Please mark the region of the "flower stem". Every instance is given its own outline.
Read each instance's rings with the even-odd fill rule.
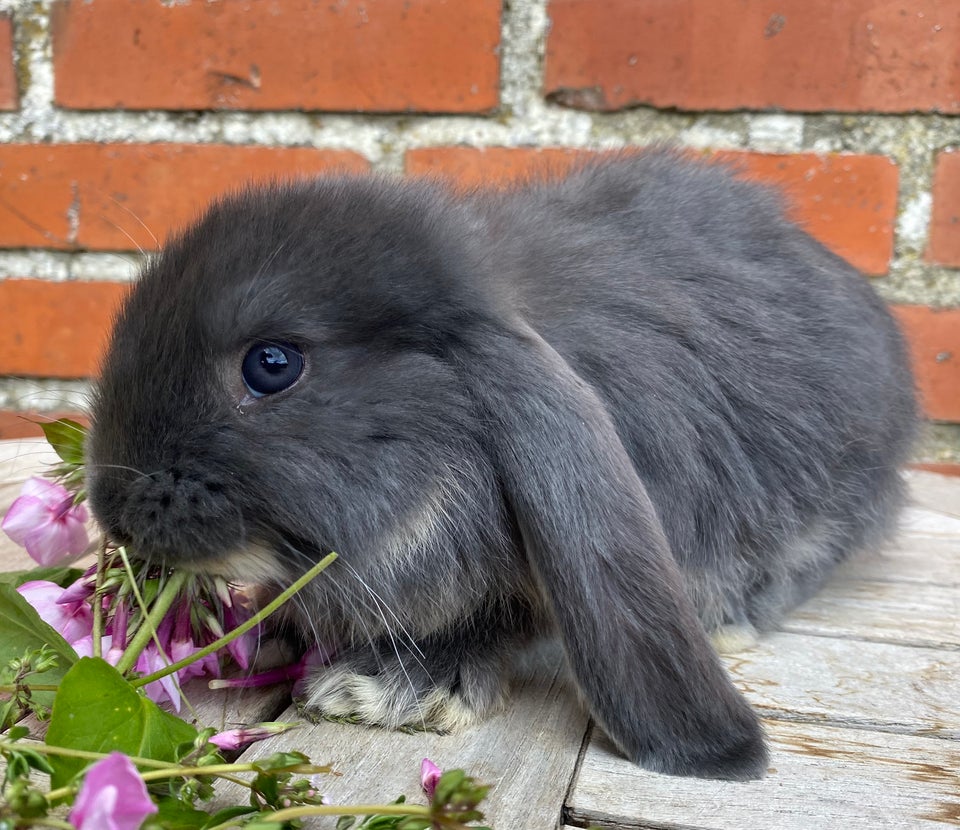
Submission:
[[[66,821],[65,821],[48,816],[40,818],[17,818],[18,822],[17,827],[40,827],[57,828],[61,830],[75,830],[75,826]]]
[[[230,642],[258,625],[332,563],[337,557],[336,552],[331,552],[319,562],[263,608],[243,623],[230,631],[223,637],[198,650],[187,657],[149,675],[131,680],[131,686],[140,687],[176,672],[218,650]],[[118,670],[128,654],[125,652]],[[167,591],[166,586],[160,596]]]
[[[55,692],[59,690],[59,685],[53,684],[36,684],[27,682],[22,685],[27,687],[32,691],[50,691]],[[0,693],[13,693],[17,691],[22,687],[15,684],[0,684]]]
[[[186,571],[175,571],[170,576],[150,608],[150,614],[146,616],[117,664],[117,671],[125,675],[133,666],[151,638],[155,636],[157,628],[183,587],[191,577]],[[142,609],[143,599],[130,573],[131,584]],[[134,685],[140,686],[144,684],[135,681]],[[165,671],[160,677],[170,673]],[[124,565],[128,562],[124,556]]]
[[[107,753],[74,749],[37,742],[27,741],[8,742],[0,740],[0,750],[15,751],[26,746],[32,751],[45,755],[50,755],[96,761],[108,757]],[[134,756],[128,756],[134,765],[161,769],[176,769],[180,766],[171,762],[166,762]]]
[[[105,554],[107,542],[106,534],[102,534],[100,543],[98,547],[93,609],[92,642],[92,655],[98,658],[102,657],[102,644],[103,618],[102,599],[101,595],[105,564]]]
[[[179,767],[140,773],[143,780],[147,782],[174,777],[189,777],[203,775],[210,775],[221,776],[225,774],[233,774],[245,772],[261,772],[261,767],[255,763],[225,763],[225,764],[191,767]],[[331,766],[320,766],[307,763],[294,767],[290,767],[286,770],[300,774],[327,773],[331,772]]]
[[[435,818],[428,807],[417,805],[391,805],[317,805],[290,807],[257,818],[258,824],[262,823],[279,824],[293,819],[313,816],[374,815],[416,816],[424,818]],[[224,830],[231,827],[241,826],[235,818],[209,829],[213,830]],[[451,828],[465,828],[466,826],[459,823],[449,822],[443,826]]]

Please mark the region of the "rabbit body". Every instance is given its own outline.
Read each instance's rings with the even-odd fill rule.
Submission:
[[[917,414],[904,346],[890,315],[863,277],[782,216],[776,197],[723,169],[652,153],[585,165],[562,181],[458,196],[433,183],[340,177],[253,190],[220,202],[149,264],[119,316],[93,403],[89,492],[94,513],[112,536],[149,558],[241,579],[284,585],[331,549],[341,558],[298,599],[288,616],[304,635],[339,651],[331,666],[316,671],[304,702],[324,715],[357,714],[367,722],[456,728],[503,704],[506,657],[522,642],[557,633],[584,701],[626,754],[653,770],[714,777],[755,778],[766,769],[766,752],[757,718],[726,676],[704,633],[728,626],[768,627],[820,584],[836,561],[884,536],[901,498],[899,469],[908,456]],[[253,343],[293,344],[305,357],[301,375],[277,393],[253,395],[241,366]]]

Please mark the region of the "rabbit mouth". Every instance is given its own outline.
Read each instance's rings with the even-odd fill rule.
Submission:
[[[198,559],[184,558],[174,563],[176,567],[190,572],[213,576],[219,576],[231,582],[256,585],[282,584],[288,577],[287,571],[276,550],[270,545],[251,542],[236,550],[213,556],[207,556]]]

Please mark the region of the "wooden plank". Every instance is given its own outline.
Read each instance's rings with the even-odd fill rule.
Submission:
[[[900,526],[904,533],[926,535],[944,538],[960,539],[960,515],[952,515],[939,511],[916,507],[909,507],[904,510],[901,517]]]
[[[476,726],[454,734],[442,735],[426,732],[410,734],[367,727],[320,722],[252,746],[242,757],[248,760],[284,750],[304,750],[317,763],[331,763],[341,775],[327,777],[320,785],[334,804],[388,802],[403,792],[411,800],[424,804],[419,782],[421,758],[428,757],[443,769],[461,768],[493,787],[486,803],[487,823],[496,828],[553,828],[559,825],[563,801],[573,774],[588,721],[555,658],[541,657],[520,668],[507,710]],[[214,806],[247,801],[239,787],[224,787]],[[308,827],[333,827],[334,822],[317,820]],[[299,719],[294,708],[281,717],[282,721]]]
[[[902,534],[892,543],[880,551],[865,551],[840,565],[833,574],[832,579],[886,580],[960,587],[960,537],[943,537],[915,534]]]
[[[805,721],[955,739],[960,739],[960,652],[863,641],[777,632],[762,638],[754,647],[724,659],[736,683],[762,715],[776,719]]]
[[[960,590],[952,586],[918,583],[854,580],[841,578],[832,581],[810,600],[794,610],[779,628],[783,631],[821,636],[843,637],[908,645],[960,650]],[[955,568],[960,572],[960,558]]]
[[[190,707],[185,705],[180,714],[184,719],[201,727],[213,727],[220,731],[248,724],[275,720],[289,705],[291,684],[279,684],[271,687],[255,689],[227,689],[209,690],[206,680],[195,680],[185,686],[184,695]]]
[[[911,503],[917,506],[939,511],[960,518],[960,477],[942,475],[921,471],[910,471],[906,474],[909,485]]]
[[[28,439],[4,440],[0,441],[0,483],[19,482],[32,475],[37,475],[41,474],[46,465],[56,463],[58,459],[56,455],[44,438],[30,438]]]
[[[583,827],[595,822],[603,827],[690,830],[833,830],[840,828],[929,828],[960,824],[960,746],[951,741],[803,724],[772,722],[766,724],[772,750],[771,767],[765,780],[742,783],[680,778],[645,772],[618,755],[600,731],[590,741],[568,803],[567,822]]]

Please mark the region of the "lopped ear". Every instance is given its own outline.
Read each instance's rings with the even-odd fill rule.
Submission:
[[[487,332],[461,366],[480,411],[490,425],[489,445],[521,532],[527,556],[553,612],[573,674],[594,716],[627,756],[648,769],[672,774],[729,779],[759,778],[766,772],[767,752],[756,714],[730,682],[697,617],[654,509],[600,398],[536,332],[520,322],[514,331]]]

